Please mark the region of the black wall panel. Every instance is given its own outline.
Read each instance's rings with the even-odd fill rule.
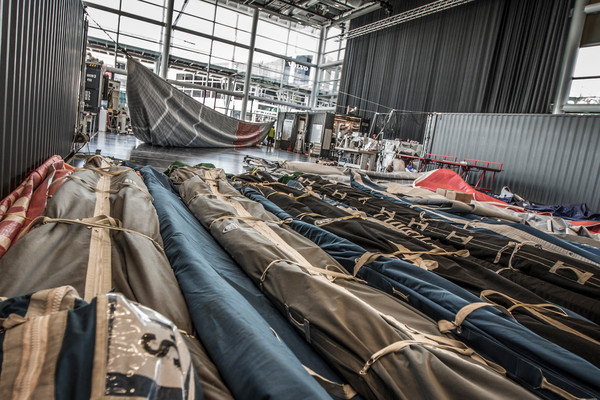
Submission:
[[[4,198],[24,179],[28,172],[54,154],[65,156],[69,153],[77,118],[78,103],[84,34],[84,10],[80,0],[0,0],[0,198]]]
[[[562,53],[567,34],[572,0],[476,0],[476,1],[409,22],[348,40],[337,112],[342,112],[349,105],[358,107],[360,116],[371,117],[374,112],[387,112],[391,109],[414,111],[443,112],[547,113],[555,91]],[[429,2],[413,0],[404,1],[393,0],[394,14],[418,7]],[[384,13],[379,11],[353,21],[352,29],[385,17]]]

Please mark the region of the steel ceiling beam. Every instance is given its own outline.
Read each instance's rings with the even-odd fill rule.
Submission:
[[[475,0],[439,0],[408,11],[394,15],[390,17],[350,30],[347,35],[347,39],[351,39],[388,28],[397,25],[424,17],[430,15],[474,1]]]

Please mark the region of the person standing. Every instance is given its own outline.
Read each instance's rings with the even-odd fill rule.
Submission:
[[[273,148],[275,132],[274,127],[271,127],[271,128],[268,133],[267,140],[267,151],[270,147],[271,149]]]

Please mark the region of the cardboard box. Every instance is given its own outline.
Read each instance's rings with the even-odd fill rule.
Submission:
[[[453,200],[460,201],[467,204],[470,204],[472,199],[472,194],[457,191],[447,190],[446,189],[445,197],[449,199],[449,200]]]

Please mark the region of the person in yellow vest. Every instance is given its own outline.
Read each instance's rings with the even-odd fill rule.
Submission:
[[[267,140],[267,150],[273,147],[275,132],[274,127],[271,127],[271,128],[268,133]]]

